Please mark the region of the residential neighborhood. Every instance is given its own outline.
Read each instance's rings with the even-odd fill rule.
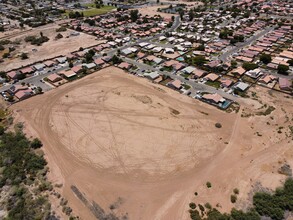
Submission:
[[[0,0],[0,219],[60,219],[165,220],[221,220],[275,220],[292,219],[293,109],[293,0],[287,0],[73,0]]]

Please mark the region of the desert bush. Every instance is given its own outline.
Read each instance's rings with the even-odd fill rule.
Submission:
[[[221,128],[222,127],[221,123],[216,123],[215,126],[217,128]]]
[[[209,189],[210,188],[212,187],[212,184],[209,182],[207,182],[206,185]]]
[[[233,203],[235,203],[237,200],[237,196],[235,195],[231,195],[230,197],[230,201]]]

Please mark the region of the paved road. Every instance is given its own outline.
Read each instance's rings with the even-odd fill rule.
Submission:
[[[230,56],[235,53],[239,51],[245,47],[253,43],[257,40],[265,35],[269,32],[273,30],[276,27],[268,27],[264,30],[262,31],[257,34],[252,36],[244,42],[239,44],[226,52],[219,56],[219,59],[224,62],[227,62]]]
[[[156,68],[146,64],[138,62],[132,59],[126,58],[121,58],[125,61],[134,65],[135,65],[142,70],[148,70],[155,71],[162,75],[166,75],[173,79],[177,79],[184,83],[185,83],[191,86],[193,89],[203,91],[201,92],[217,93],[226,98],[231,100],[235,101],[239,98],[220,90],[219,90],[213,87],[203,84],[191,80],[187,80],[183,77],[182,76],[173,74],[169,72],[163,71],[161,71]]]

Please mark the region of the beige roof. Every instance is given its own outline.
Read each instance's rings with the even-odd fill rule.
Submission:
[[[212,94],[204,94],[202,97],[205,99],[215,101],[213,102],[217,103],[225,101],[225,99],[223,97],[216,93]]]
[[[208,74],[207,76],[203,77],[208,80],[213,81],[217,80],[219,77],[219,76],[213,73]]]
[[[180,89],[181,87],[181,81],[179,80],[175,80],[172,82],[171,83],[175,88]]]
[[[68,78],[72,77],[76,75],[76,73],[70,69],[70,70],[65,71],[61,71],[60,74],[62,74],[66,77]]]

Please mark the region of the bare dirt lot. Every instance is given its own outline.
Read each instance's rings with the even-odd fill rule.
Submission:
[[[233,206],[229,199],[234,188],[238,188],[240,192],[236,207],[245,208],[253,185],[258,181],[265,187],[276,187],[285,178],[276,171],[285,162],[292,166],[293,149],[289,147],[292,140],[288,126],[292,124],[292,98],[285,98],[283,94],[278,93],[269,95],[265,89],[256,90],[258,97],[253,100],[248,99],[242,102],[240,112],[228,114],[208,105],[184,96],[165,87],[150,83],[146,80],[127,74],[123,71],[114,67],[109,67],[78,81],[62,86],[43,95],[35,97],[12,106],[16,116],[16,121],[25,121],[26,132],[30,135],[37,135],[43,141],[50,168],[50,179],[55,183],[64,183],[63,194],[76,214],[83,219],[93,219],[112,214],[120,217],[125,216],[129,219],[188,219],[188,202],[195,201],[194,192],[199,192],[195,202],[210,203],[214,206],[219,203],[222,211],[229,211]],[[268,115],[255,115],[256,112],[265,112],[265,104],[279,107]],[[215,128],[215,122],[222,123],[222,128]],[[206,181],[211,181],[212,187],[207,189]],[[282,124],[282,133],[277,131]]]
[[[72,30],[68,30],[64,32],[59,32],[63,35],[63,39],[55,40],[57,34],[56,29],[61,27],[55,24],[48,25],[30,30],[23,33],[19,33],[8,39],[13,42],[21,42],[18,44],[12,44],[17,49],[12,52],[13,56],[12,58],[4,59],[4,61],[0,66],[0,71],[6,71],[30,64],[39,61],[52,58],[57,56],[64,55],[77,50],[81,47],[89,47],[100,43],[103,41],[97,41],[94,36],[89,35],[82,33],[77,36],[71,36],[67,39],[66,36],[69,36]],[[41,31],[45,37],[46,36],[51,39],[40,46],[32,45],[28,42],[24,41],[25,37],[30,36],[40,36]],[[20,55],[22,53],[27,53],[29,58],[30,59],[21,60]],[[31,51],[35,49],[38,51]]]
[[[143,15],[147,15],[151,16],[158,15],[162,16],[163,18],[170,19],[173,17],[171,16],[176,16],[179,14],[173,14],[161,12],[158,12],[158,9],[162,8],[167,8],[170,6],[168,5],[162,5],[158,6],[151,6],[140,8],[138,9],[141,14]],[[203,4],[200,2],[192,2],[180,1],[176,1],[176,4],[183,4],[187,5],[187,8],[193,8]],[[174,4],[174,2],[170,2],[170,4]]]

